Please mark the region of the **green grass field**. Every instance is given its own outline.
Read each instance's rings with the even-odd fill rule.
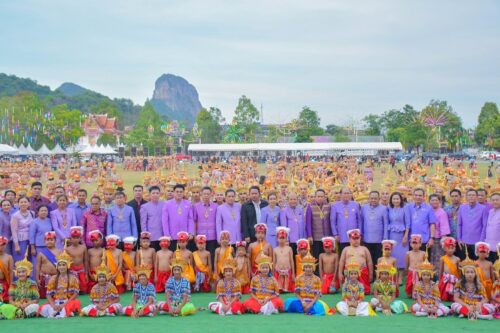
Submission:
[[[417,318],[410,314],[386,316],[380,314],[374,317],[346,317],[336,314],[332,316],[318,317],[284,313],[267,317],[250,314],[221,317],[206,310],[189,317],[171,317],[164,315],[134,319],[126,317],[83,318],[77,317],[57,320],[41,318],[5,321],[0,321],[0,332],[12,332],[27,333],[34,332],[43,333],[48,332],[55,333],[65,331],[73,333],[106,332],[156,332],[160,331],[181,332],[256,332],[260,333],[269,332],[347,332],[351,333],[364,332],[404,333],[419,332],[496,332],[500,326],[500,321],[496,320],[488,321],[470,321],[453,317],[433,319],[423,318]],[[209,302],[214,301],[214,293],[208,294],[196,294],[192,296],[193,303],[198,307],[206,308]],[[340,295],[326,295],[322,299],[332,307],[340,300]],[[127,305],[131,299],[131,293],[122,294],[121,305]],[[83,306],[89,303],[88,294],[80,297]],[[412,300],[403,299],[409,306]],[[285,299],[292,296],[288,294],[281,296]],[[160,293],[158,299],[164,296]]]

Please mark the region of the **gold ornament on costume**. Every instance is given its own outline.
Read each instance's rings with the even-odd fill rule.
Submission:
[[[16,277],[18,274],[18,270],[23,269],[25,269],[27,272],[27,276],[29,276],[31,274],[33,267],[32,263],[27,260],[28,252],[28,248],[27,246],[26,251],[23,260],[15,262],[15,273]]]

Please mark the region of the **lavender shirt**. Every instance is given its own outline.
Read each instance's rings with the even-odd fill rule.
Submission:
[[[173,240],[177,240],[177,233],[180,231],[184,231],[190,234],[194,234],[194,228],[193,211],[192,206],[190,201],[186,200],[182,200],[178,203],[174,198],[165,202],[163,206],[162,215],[162,219],[163,231],[165,236],[170,236]]]
[[[52,227],[56,234],[57,241],[56,245],[59,249],[64,247],[64,240],[70,236],[70,227],[79,225],[76,219],[75,211],[71,208],[66,208],[66,210],[63,214],[59,209],[54,210],[50,212],[50,218],[52,223]],[[66,227],[64,227],[63,222],[63,218],[64,214],[66,217]]]
[[[333,237],[338,235],[340,239],[340,243],[346,243],[350,241],[347,235],[348,230],[360,228],[361,220],[359,208],[359,204],[354,201],[350,201],[345,205],[343,201],[339,201],[334,203],[331,207],[330,214],[330,221]]]
[[[11,221],[10,225],[12,234],[12,239],[14,242],[29,241],[29,227],[35,216],[33,212],[28,210],[26,213],[26,216],[22,216],[21,211],[18,211],[12,215]]]
[[[451,233],[450,228],[449,219],[448,221],[448,216],[445,210],[441,208],[439,208],[433,211],[436,217],[437,221],[436,223],[435,238],[440,238],[448,235]]]
[[[437,220],[433,210],[431,206],[425,203],[421,203],[418,207],[415,203],[411,203],[406,206],[409,212],[410,216],[411,223],[410,228],[410,234],[422,234],[422,243],[426,244],[430,237],[430,225],[435,224]]]
[[[288,206],[282,210],[280,214],[280,226],[284,226],[290,228],[289,235],[289,241],[292,243],[296,243],[298,239],[304,238],[306,237],[306,233],[304,220],[304,216],[302,208],[297,206],[294,209]]]
[[[362,236],[365,243],[379,243],[383,240],[388,238],[388,214],[387,207],[382,205],[378,205],[374,207],[368,204],[362,206],[361,211],[361,223],[360,227]]]
[[[496,209],[492,208],[494,209],[489,210],[487,222],[486,227],[482,236],[486,243],[490,244],[490,251],[494,251],[497,245],[500,240],[500,209]]]
[[[14,213],[7,213],[7,214],[2,211],[0,211],[0,235],[5,237],[10,241],[12,237],[12,233],[10,227],[11,217]]]
[[[460,206],[458,213],[457,222],[457,239],[467,244],[472,245],[479,241],[483,240],[482,236],[485,228],[488,216],[485,206],[477,203],[472,207],[468,204],[464,204]]]
[[[163,227],[162,222],[162,212],[164,203],[163,201],[155,202],[151,201],[140,206],[140,215],[141,231],[147,231],[151,233],[151,240],[156,241],[164,235]]]
[[[193,207],[193,216],[196,227],[196,235],[205,235],[208,241],[212,241],[217,239],[216,226],[216,217],[217,209],[218,205],[212,202],[206,204],[202,202],[197,202]]]
[[[242,239],[241,232],[241,223],[240,218],[241,204],[235,202],[232,207],[225,203],[217,207],[216,218],[216,231],[218,240],[220,243],[220,233],[222,230],[226,230],[230,232],[230,236],[231,244],[234,244]]]
[[[51,218],[47,217],[42,220],[39,218],[34,219],[31,223],[29,229],[29,238],[30,244],[39,247],[45,246],[45,233],[53,230],[52,224],[50,219]]]
[[[114,204],[108,211],[107,223],[106,228],[106,234],[109,235],[114,234],[119,236],[122,241],[126,237],[132,236],[136,238],[138,237],[137,227],[134,210],[131,206],[125,205],[121,208]]]
[[[261,223],[265,223],[267,227],[266,236],[266,240],[273,248],[277,246],[276,232],[276,228],[280,225],[280,218],[281,210],[279,206],[275,206],[272,210],[269,205],[261,209]]]

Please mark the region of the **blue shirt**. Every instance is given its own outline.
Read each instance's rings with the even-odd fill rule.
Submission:
[[[176,280],[172,275],[168,280],[166,284],[165,290],[169,292],[171,301],[179,303],[183,301],[184,294],[185,295],[190,295],[190,286],[189,282],[186,278],[182,277],[178,280]]]
[[[47,217],[43,221],[39,218],[34,219],[30,224],[29,229],[29,243],[38,247],[45,246],[45,233],[53,230],[53,225],[52,227],[51,219]]]
[[[425,244],[427,243],[430,237],[430,224],[436,224],[437,219],[431,206],[423,202],[418,207],[415,203],[411,203],[407,205],[410,215],[410,234],[422,234],[422,243]]]
[[[90,205],[86,203],[82,206],[79,205],[78,202],[73,202],[75,203],[71,203],[67,206],[74,209],[78,225],[81,225],[81,221],[84,211],[91,207]]]
[[[361,209],[361,223],[360,227],[362,236],[365,243],[379,243],[383,240],[388,238],[388,211],[386,206],[380,205],[373,207],[369,204],[364,204]]]
[[[152,283],[148,283],[145,287],[141,283],[137,283],[134,287],[133,291],[134,295],[138,298],[136,304],[142,306],[148,303],[150,296],[152,299],[154,303],[156,296],[155,288]]]
[[[119,236],[122,241],[126,237],[132,236],[136,238],[138,237],[137,227],[134,210],[131,206],[125,205],[120,209],[117,205],[113,205],[108,211],[108,215],[106,235],[114,234]]]

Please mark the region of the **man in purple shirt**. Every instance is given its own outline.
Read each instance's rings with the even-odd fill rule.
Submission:
[[[476,242],[483,241],[482,235],[487,223],[488,213],[484,205],[477,203],[477,191],[473,189],[469,189],[466,194],[467,204],[462,204],[458,212],[457,233],[457,240],[460,248],[464,249],[465,245],[469,256],[473,259],[477,259],[474,246]]]
[[[163,230],[164,236],[170,236],[172,240],[170,250],[175,251],[177,244],[177,236],[178,232],[183,231],[188,232],[189,236],[189,244],[193,243],[194,228],[193,211],[192,206],[190,201],[184,199],[184,195],[185,189],[184,185],[176,184],[174,187],[174,198],[165,202],[163,206],[162,219]]]
[[[159,239],[161,237],[164,235],[162,221],[162,214],[164,202],[160,201],[161,191],[158,186],[151,186],[149,189],[149,195],[150,201],[140,206],[140,218],[141,232],[146,231],[150,233],[150,246],[156,250],[156,251],[160,250]]]
[[[289,228],[289,241],[292,248],[294,254],[296,254],[297,249],[297,245],[296,243],[298,240],[306,237],[304,216],[302,208],[298,204],[298,198],[296,193],[292,192],[288,194],[288,203],[286,207],[281,210],[280,215],[280,226],[284,226]]]
[[[220,237],[220,232],[224,230],[229,231],[230,235],[230,241],[232,245],[242,240],[241,226],[240,219],[241,204],[235,202],[236,192],[232,189],[228,189],[225,193],[225,203],[219,206],[218,206],[216,214],[216,231],[217,237]],[[217,240],[220,242],[220,239]]]
[[[78,225],[81,225],[81,221],[83,214],[86,210],[90,208],[90,205],[86,203],[86,200],[88,195],[86,190],[84,189],[79,189],[77,192],[77,201],[68,205],[68,208],[72,208],[74,209]]]
[[[108,217],[106,229],[106,235],[118,235],[121,239],[132,236],[132,237],[138,238],[137,228],[134,211],[131,207],[125,204],[126,200],[126,196],[124,192],[118,191],[115,195],[115,204],[108,211]],[[123,243],[120,243],[120,249],[123,249]]]
[[[218,205],[212,202],[212,189],[208,186],[206,186],[201,189],[201,201],[196,203],[193,207],[193,216],[196,229],[195,234],[198,235],[206,235],[206,248],[210,253],[212,257],[212,261],[213,263],[216,248],[217,246],[216,217],[217,209]]]
[[[500,244],[500,193],[493,193],[490,198],[492,206],[492,209],[489,210],[488,213],[487,223],[484,231],[482,237],[490,246],[490,255],[488,259],[492,262],[495,262],[498,258],[498,254],[496,250],[497,244]]]
[[[483,205],[485,206],[487,211],[489,212],[493,207],[491,203],[489,201],[488,203],[487,196],[488,194],[486,190],[482,188],[478,189],[477,190],[477,199],[478,203]]]
[[[58,198],[63,195],[66,195],[66,191],[64,187],[62,186],[57,186],[54,190],[54,196],[55,200],[49,204],[49,209],[50,211],[55,210],[58,208],[57,201]],[[79,224],[79,221],[78,222]]]
[[[37,181],[36,181],[32,183],[31,188],[32,195],[30,198],[30,210],[34,212],[37,212],[39,207],[42,205],[47,205],[48,207],[51,203],[49,199],[41,195],[42,189],[42,183]]]
[[[436,218],[432,207],[424,202],[424,197],[425,193],[423,189],[418,188],[413,191],[413,200],[415,201],[407,206],[410,214],[410,234],[418,234],[422,235],[422,250],[425,250],[426,246],[432,247],[434,244]]]
[[[340,244],[339,253],[341,253],[344,248],[349,245],[349,239],[347,235],[347,230],[360,229],[361,221],[358,202],[352,201],[352,191],[346,187],[341,190],[341,200],[332,205],[330,215],[330,222],[333,235]]]
[[[387,207],[380,204],[380,196],[378,191],[371,191],[369,195],[369,204],[362,205],[361,212],[361,233],[363,237],[364,244],[370,252],[373,262],[376,263],[381,256],[382,246],[381,241],[388,238],[388,214]]]
[[[312,254],[315,258],[319,258],[319,255],[324,252],[322,240],[323,237],[331,236],[330,215],[331,206],[326,201],[326,192],[322,189],[317,189],[315,195],[313,202],[307,206],[305,222],[306,226],[306,234],[309,242],[312,243]]]

